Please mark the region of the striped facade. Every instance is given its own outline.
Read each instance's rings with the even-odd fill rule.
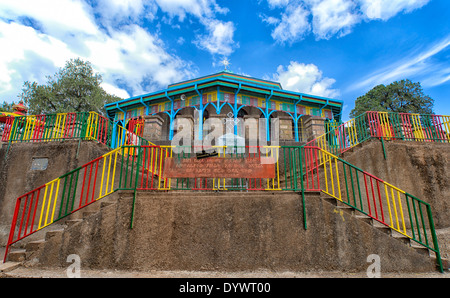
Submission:
[[[167,89],[127,99],[106,105],[107,114],[110,119],[120,123],[125,126],[130,119],[142,116],[161,116],[162,128],[162,140],[172,140],[174,134],[173,121],[179,117],[189,117],[200,126],[200,133],[198,137],[202,139],[204,129],[202,125],[205,119],[209,117],[230,118],[238,119],[246,117],[267,119],[267,126],[270,118],[284,119],[287,124],[285,129],[289,129],[291,133],[286,134],[286,138],[297,141],[302,141],[302,123],[305,116],[312,116],[339,122],[341,119],[342,101],[284,90],[279,83],[252,78],[224,71],[219,73],[170,85]],[[235,129],[235,134],[239,135],[245,132]],[[200,117],[203,121],[195,120]]]

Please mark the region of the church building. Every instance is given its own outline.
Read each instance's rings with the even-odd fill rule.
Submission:
[[[218,73],[169,85],[166,89],[126,99],[106,105],[107,114],[110,119],[125,127],[130,119],[141,117],[145,120],[143,137],[156,144],[170,144],[175,135],[184,128],[177,125],[177,120],[184,120],[179,123],[190,123],[192,139],[202,140],[212,129],[210,122],[216,127],[218,122],[224,126],[219,130],[221,135],[233,134],[247,140],[256,136],[248,127],[247,123],[256,123],[259,138],[266,142],[270,142],[275,128],[280,143],[289,144],[304,143],[324,133],[324,125],[326,120],[340,122],[343,102],[339,100],[284,90],[280,83],[236,74],[225,70]],[[277,122],[272,120],[278,120],[276,127],[270,124]]]

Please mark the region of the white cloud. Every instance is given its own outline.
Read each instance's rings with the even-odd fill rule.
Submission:
[[[91,39],[85,42],[90,51],[90,55],[86,58],[93,62],[98,70],[104,74],[104,79],[109,81],[111,84],[115,81],[125,83],[132,92],[133,95],[145,93],[156,90],[158,88],[165,87],[169,84],[192,76],[188,62],[183,61],[177,57],[166,52],[162,41],[142,28],[136,25],[130,25],[121,29],[121,31],[111,31],[109,35],[103,35],[102,38]]]
[[[226,14],[229,10],[225,8],[222,8],[217,4],[215,0],[155,0],[161,9],[163,11],[167,13],[172,17],[177,16],[180,21],[184,21],[185,17],[190,14],[200,19],[206,17],[212,17],[216,13]]]
[[[286,70],[281,64],[277,69],[277,73],[273,75],[272,79],[279,82],[282,85],[283,89],[293,91],[314,95],[332,98],[338,97],[340,92],[336,89],[332,89],[332,85],[336,82],[331,78],[323,77],[323,73],[319,70],[317,66],[313,64],[309,64],[299,63],[292,60]]]
[[[6,100],[16,96],[17,92],[14,94],[10,93],[20,89],[24,81],[45,80],[45,74],[43,70],[55,67],[60,67],[64,65],[67,58],[74,55],[65,43],[53,37],[38,32],[33,28],[12,22],[8,23],[4,22],[0,19],[0,44],[5,46],[0,46],[0,87],[1,93],[6,94],[8,98],[3,99]],[[39,68],[33,59],[40,59],[42,63]]]
[[[184,61],[175,55],[167,52],[161,39],[138,25],[129,24],[125,19],[150,14],[156,11],[150,2],[136,1],[121,1],[107,2],[111,5],[104,6],[105,2],[100,0],[94,8],[79,0],[61,0],[57,1],[37,0],[30,1],[24,0],[1,0],[0,5],[0,44],[5,46],[0,47],[0,100],[14,100],[20,91],[24,80],[35,81],[41,84],[46,82],[45,76],[52,75],[70,59],[78,57],[91,62],[95,70],[103,75],[103,86],[115,94],[126,97],[146,93],[167,87],[167,85],[193,76],[191,63]],[[112,26],[112,20],[125,20],[120,27]]]
[[[410,55],[398,62],[393,63],[372,73],[350,87],[349,90],[354,90],[362,88],[371,88],[379,84],[388,84],[396,80],[409,78],[414,76],[423,79],[423,86],[434,86],[448,82],[450,74],[450,69],[443,64],[438,60],[433,59],[434,57],[450,48],[450,36],[447,36],[446,38],[415,55]]]
[[[207,35],[200,34],[196,36],[195,44],[201,49],[207,50],[209,52],[213,55],[218,55],[229,56],[238,45],[233,41],[233,37],[235,29],[233,22],[223,22],[215,19],[211,19],[204,22],[208,33]]]
[[[125,90],[115,86],[108,83],[104,83],[104,81],[101,85],[102,88],[109,94],[117,96],[121,98],[128,98],[130,97],[129,93]]]
[[[286,10],[286,12],[281,14],[281,20],[277,20],[270,17],[265,20],[270,24],[276,24],[276,26],[272,32],[271,36],[277,41],[283,43],[287,42],[291,43],[303,38],[304,35],[310,30],[310,26],[308,20],[309,12],[303,8],[300,4],[299,6],[289,6]]]
[[[265,15],[261,17],[264,22],[274,27],[272,34],[274,40],[282,43],[287,41],[292,42],[301,40],[311,31],[317,39],[328,39],[335,36],[340,37],[349,34],[358,23],[377,19],[386,20],[400,13],[409,13],[414,10],[422,7],[427,4],[430,0],[267,0],[269,8],[273,9],[279,8],[283,9],[279,17],[271,15]]]
[[[349,33],[352,27],[360,21],[360,17],[355,12],[356,4],[351,0],[308,0],[313,17],[312,24],[313,22],[313,32],[317,39],[328,39],[335,35],[343,36]]]
[[[24,80],[35,81],[41,84],[46,82],[45,76],[52,75],[70,59],[79,57],[92,63],[95,70],[103,75],[103,86],[120,96],[133,96],[154,91],[163,88],[172,83],[194,77],[193,63],[181,59],[167,49],[160,36],[160,22],[167,20],[175,22],[175,18],[181,21],[198,22],[203,28],[196,32],[196,46],[214,55],[230,55],[237,45],[233,39],[235,28],[234,23],[217,20],[215,15],[226,15],[229,9],[220,7],[215,0],[100,0],[96,1],[78,0],[0,0],[0,44],[5,46],[0,47],[0,100],[14,100],[20,91]],[[144,29],[144,20],[153,21],[158,20],[150,30]],[[186,43],[185,39],[179,38],[178,44]],[[157,15],[158,10],[162,12],[162,16]]]
[[[281,22],[280,21],[280,20],[274,17],[265,15],[266,14],[260,14],[259,16],[263,21],[264,22],[265,22],[271,25],[276,25]]]
[[[448,83],[450,82],[450,68],[446,68],[442,69],[438,69],[430,76],[422,80],[421,84],[425,87],[433,87]]]
[[[390,0],[358,0],[361,6],[361,10],[364,14],[366,18],[371,19],[377,19],[386,20],[394,16],[402,11],[408,13],[423,6],[427,4],[431,0],[398,0],[394,1]]]
[[[177,39],[177,44],[182,45],[185,43],[185,39],[181,36]]]
[[[236,29],[232,21],[225,22],[215,18],[217,14],[226,14],[230,11],[226,8],[223,8],[218,5],[215,0],[155,0],[158,4],[161,10],[169,14],[171,18],[177,17],[182,22],[190,15],[194,16],[204,27],[206,31],[206,34],[198,33],[193,43],[200,49],[208,51],[212,55],[218,55],[229,56],[238,45],[233,41],[234,32]]]
[[[94,8],[96,13],[100,15],[102,21],[112,25],[125,21],[138,21],[141,16],[145,17],[146,19],[153,20],[155,17],[158,7],[154,1],[134,0],[99,0]]]
[[[44,32],[53,36],[59,37],[70,32],[71,34],[82,33],[91,35],[99,33],[92,16],[89,13],[89,9],[82,1],[64,0],[54,1],[50,0],[2,0],[0,3],[0,18],[16,20],[18,17],[25,16],[33,19],[38,22]]]
[[[267,0],[268,4],[269,2],[269,7],[273,8],[277,7],[281,7],[286,6],[289,2],[289,0]]]

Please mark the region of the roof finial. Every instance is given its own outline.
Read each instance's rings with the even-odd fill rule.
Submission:
[[[229,70],[227,69],[231,63],[230,62],[228,59],[228,58],[225,57],[220,63],[224,66],[224,70],[227,71]]]

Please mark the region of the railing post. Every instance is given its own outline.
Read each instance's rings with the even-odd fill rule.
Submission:
[[[9,236],[5,251],[4,260],[3,262],[5,263],[6,261],[10,246],[11,246],[13,237],[14,237],[15,229],[20,206],[20,199],[19,197],[16,201],[16,204],[12,222]]]
[[[305,203],[305,191],[303,177],[303,173],[302,150],[304,150],[304,147],[300,147],[299,150],[300,160],[299,169],[300,167],[300,172],[301,190],[302,199],[303,209],[304,229],[307,230],[306,208]],[[305,159],[305,163],[306,165],[306,161]]]
[[[382,137],[380,137],[381,142],[383,151],[384,158],[386,161],[387,157],[385,147],[384,138]]]
[[[130,223],[130,229],[133,229],[134,221],[135,206],[136,196],[137,184],[139,173],[139,166],[141,162],[141,158],[142,152],[141,154],[142,148],[142,146],[137,146],[139,147],[133,147],[138,150],[138,154],[136,164],[136,172],[134,184],[133,197],[132,207]]]
[[[433,241],[434,249],[435,249],[436,259],[441,273],[445,272],[444,271],[442,261],[438,244],[437,237],[435,230],[435,228],[432,215],[431,207],[428,203],[427,206],[427,211],[429,222],[431,232]]]

